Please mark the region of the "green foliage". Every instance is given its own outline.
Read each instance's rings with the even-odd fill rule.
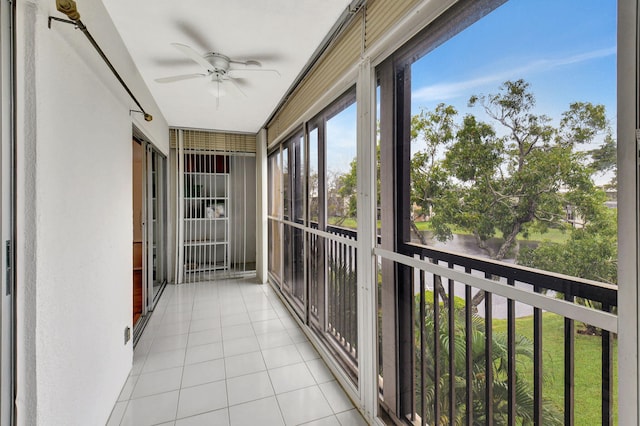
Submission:
[[[598,148],[588,151],[592,159],[591,166],[596,172],[606,173],[612,171],[614,174],[611,180],[607,186],[613,188],[617,188],[617,144],[610,132],[608,132],[602,145]]]
[[[463,424],[467,416],[466,398],[466,350],[464,300],[454,297],[454,311],[455,385],[453,391],[449,386],[449,361],[448,304],[441,303],[437,336],[440,348],[439,364],[440,368],[439,380],[436,382],[435,362],[433,349],[436,329],[433,305],[434,292],[425,292],[424,336],[420,335],[420,295],[416,295],[416,322],[414,338],[416,367],[416,401],[418,411],[424,406],[426,424],[451,425]],[[472,382],[473,402],[472,413],[474,424],[483,424],[485,419],[486,360],[485,355],[486,337],[484,319],[474,314],[472,321]],[[507,333],[495,331],[492,335],[492,365],[494,398],[492,402],[494,411],[493,424],[498,425],[508,424],[508,382],[507,378],[508,356]],[[524,376],[516,375],[516,424],[533,425],[533,386]],[[516,360],[533,362],[533,345],[531,340],[524,336],[517,334],[515,346]],[[558,408],[554,402],[548,399],[543,399],[543,424],[558,425],[562,424],[562,419]],[[455,419],[449,419],[449,393],[455,392]],[[437,403],[440,410],[440,418],[436,419],[434,407],[437,387],[439,394]],[[425,380],[424,386],[420,385],[423,365]],[[424,359],[421,350],[421,336],[425,348]]]
[[[601,424],[601,409],[602,397],[600,383],[602,379],[601,375],[602,345],[601,337],[587,334],[575,333],[575,348],[574,385],[575,397],[574,401],[575,425],[592,425]],[[564,317],[550,312],[544,312],[542,322],[543,371],[545,378],[542,389],[544,397],[561,404],[564,400]],[[529,339],[533,339],[533,316],[516,318],[516,330]],[[613,413],[614,419],[612,424],[618,424],[617,417],[617,405],[618,375],[617,362],[613,362]],[[533,377],[533,363],[522,362],[517,364],[517,374],[522,377]],[[507,320],[493,319],[494,332],[507,332]],[[615,338],[613,344],[613,359],[617,360],[618,342]]]
[[[357,191],[357,161],[355,158],[351,161],[349,172],[340,176],[338,194],[343,198],[348,200],[348,207],[345,216],[352,218],[356,217],[356,211],[357,199],[356,195]]]
[[[544,115],[533,114],[536,99],[525,80],[505,81],[497,94],[470,97],[470,106],[480,106],[491,120],[488,124],[469,113],[456,125],[456,109],[440,104],[432,111],[423,111],[412,118],[412,135],[424,148],[415,153],[411,161],[411,201],[431,216],[431,224],[435,237],[442,241],[452,238],[452,228],[457,228],[474,235],[478,244],[490,257],[500,260],[512,249],[519,234],[526,236],[531,229],[544,233],[549,227],[561,227],[565,218],[567,205],[573,206],[577,213],[589,221],[602,203],[604,193],[595,187],[591,176],[594,170],[587,162],[588,153],[575,149],[580,145],[592,142],[596,136],[607,129],[605,107],[585,102],[571,103],[557,127],[550,126],[551,119]],[[486,241],[497,236],[502,237],[504,243],[496,250],[491,250]],[[603,159],[598,167],[607,167]],[[599,155],[605,157],[610,151]]]
[[[615,211],[602,207],[600,212],[583,228],[573,230],[565,243],[542,242],[536,249],[522,249],[517,259],[519,264],[532,267],[612,284],[617,284],[617,226]]]

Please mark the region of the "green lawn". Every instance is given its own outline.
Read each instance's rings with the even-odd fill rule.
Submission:
[[[570,234],[559,229],[549,229],[548,231],[542,234],[537,232],[531,232],[526,239],[521,234],[517,238],[522,241],[537,241],[541,242],[546,240],[557,243],[565,242]],[[328,219],[329,224],[344,227],[344,228],[357,229],[357,219],[353,218],[344,218],[332,217]],[[430,222],[416,222],[416,227],[422,231],[427,231],[431,230]],[[454,227],[451,231],[455,234],[469,234],[468,232]],[[380,226],[380,221],[378,221],[378,229]]]
[[[521,235],[518,235],[518,239],[524,241],[544,241],[546,240],[557,243],[565,242],[569,236],[569,232],[564,232],[559,229],[550,228],[547,232],[543,233],[534,232],[530,232],[527,238],[525,238]],[[429,222],[416,222],[416,226],[419,230],[424,231],[428,231],[432,229]],[[455,234],[470,234],[466,231],[452,226],[452,232]]]
[[[576,333],[575,344],[575,425],[589,425],[601,423],[601,336],[589,336]],[[563,407],[564,395],[563,385],[564,381],[564,320],[561,316],[550,313],[543,313],[543,373],[545,377],[543,388],[543,394]],[[533,339],[533,317],[516,318],[516,333]],[[533,376],[533,367],[528,358],[519,359],[517,369],[518,373],[532,382]],[[614,341],[614,424],[617,424],[617,341]],[[507,328],[506,320],[494,320],[493,324],[495,332],[506,332]],[[576,328],[582,326],[576,323]]]

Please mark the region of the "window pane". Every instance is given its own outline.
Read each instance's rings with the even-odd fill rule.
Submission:
[[[304,162],[305,158],[304,149],[304,141],[302,135],[293,138],[291,147],[292,153],[293,194],[293,198],[294,220],[299,223],[302,223],[304,218],[304,204],[305,182],[305,175]]]
[[[277,152],[269,156],[268,163],[268,184],[269,192],[268,203],[269,215],[275,217],[280,217],[282,210],[282,192],[281,188],[282,178],[282,174],[280,166],[280,153]],[[268,224],[268,232],[271,243],[268,258],[269,272],[279,280],[281,273],[280,269],[281,261],[281,224],[270,218]]]
[[[282,151],[282,177],[283,199],[283,219],[290,219],[290,207],[291,201],[290,186],[289,163],[289,149],[285,147]]]
[[[605,282],[616,283],[617,250],[616,245],[616,3],[591,0],[578,4],[570,1],[508,2],[427,54],[411,66],[411,190],[412,241],[466,253]]]
[[[318,131],[317,127],[309,131],[308,137],[309,143],[309,187],[308,191],[309,215],[309,220],[317,224],[319,215],[319,201],[318,197],[319,191],[318,170]]]
[[[357,182],[356,177],[356,108],[355,101],[333,117],[327,120],[326,127],[326,168],[327,172],[326,181],[326,196],[328,220],[328,224],[351,228],[357,228],[356,199]]]
[[[269,190],[268,207],[269,215],[276,217],[279,217],[282,205],[281,192],[281,173],[279,161],[280,157],[279,152],[269,155],[268,174],[268,184]]]

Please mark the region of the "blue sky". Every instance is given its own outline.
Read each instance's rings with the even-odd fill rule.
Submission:
[[[470,95],[496,93],[500,84],[507,80],[523,78],[529,82],[537,100],[536,113],[545,114],[557,120],[571,102],[584,101],[605,105],[614,133],[616,116],[616,2],[612,0],[511,0],[420,59],[412,66],[412,111],[415,115],[422,108],[431,109],[441,102],[455,106],[462,117],[467,111],[483,118],[479,108],[470,109],[466,106]],[[356,153],[355,140],[355,126],[356,112],[353,106],[330,121],[328,132],[329,140],[327,163],[329,169],[347,171],[349,163]]]
[[[429,109],[442,102],[456,106],[461,113],[471,111],[465,106],[470,95],[496,93],[499,85],[506,80],[523,78],[531,84],[531,88],[537,99],[537,112],[556,118],[574,101],[586,101],[605,105],[610,122],[615,125],[616,89],[616,2],[609,0],[511,0],[419,60],[412,67],[412,95],[414,114],[422,107]]]

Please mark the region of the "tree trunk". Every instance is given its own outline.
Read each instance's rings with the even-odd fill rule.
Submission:
[[[509,250],[513,245],[516,240],[516,238],[521,229],[521,223],[517,222],[513,227],[511,231],[507,236],[497,252],[491,257],[495,260],[503,260]],[[473,308],[477,308],[478,305],[484,300],[485,294],[484,290],[479,290],[473,297],[471,302]],[[489,250],[484,241],[483,242],[484,247],[479,244],[480,247],[486,250]]]
[[[442,279],[440,275],[434,275],[434,287],[435,293],[442,299],[444,303],[448,306],[448,297],[444,288],[442,284]],[[426,246],[427,242],[424,236],[417,227],[414,220],[412,218],[410,221],[411,230],[412,229],[419,239],[421,244]],[[437,301],[434,296],[434,303],[437,303]],[[433,260],[430,261],[435,264]]]

